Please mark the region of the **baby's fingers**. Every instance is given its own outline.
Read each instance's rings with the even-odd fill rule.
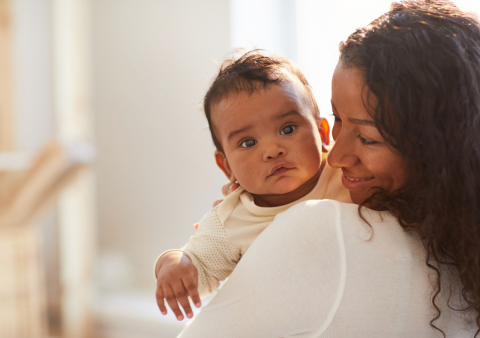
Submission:
[[[212,206],[215,207],[222,202],[223,202],[223,199],[217,199],[213,204]]]
[[[178,282],[172,285],[172,288],[175,295],[176,299],[184,309],[185,313],[188,318],[192,318],[193,316],[193,312],[190,306],[190,303],[188,297],[188,293],[183,284],[180,280]],[[180,319],[178,315],[177,314],[177,319],[182,320],[183,319],[183,315],[181,319]]]
[[[188,294],[197,308],[201,307],[201,300],[198,291],[197,285],[196,276],[188,276],[190,277],[186,277],[182,280],[185,288],[187,290]]]
[[[165,298],[171,309],[172,310],[179,321],[183,320],[184,318],[183,314],[180,309],[178,305],[174,290],[170,287],[165,287],[164,290],[165,294]]]
[[[162,314],[165,315],[167,314],[167,308],[165,307],[164,300],[164,294],[161,286],[157,286],[156,294],[156,298],[157,304]]]
[[[222,188],[222,193],[225,197],[231,193],[232,192],[236,190],[239,186],[239,184],[237,183],[233,183],[229,182],[225,184],[224,185]]]

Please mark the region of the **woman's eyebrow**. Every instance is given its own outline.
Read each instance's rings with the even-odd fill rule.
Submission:
[[[370,120],[360,119],[352,118],[348,118],[349,122],[353,124],[359,125],[363,125],[376,127],[375,122]]]
[[[348,121],[352,123],[352,124],[361,125],[371,126],[376,127],[375,122],[371,120],[360,119],[352,118],[348,118]],[[332,107],[336,112],[337,110],[335,106],[334,106],[333,102],[331,102]]]
[[[337,111],[337,110],[332,101],[330,101],[332,106],[333,110]]]

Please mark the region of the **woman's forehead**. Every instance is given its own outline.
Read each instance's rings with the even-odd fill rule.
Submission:
[[[373,120],[367,108],[371,108],[376,107],[378,101],[375,95],[370,91],[365,83],[365,77],[363,72],[361,69],[354,67],[347,67],[340,61],[337,65],[332,80],[332,98],[331,100],[333,108],[340,114],[348,116],[350,118]]]

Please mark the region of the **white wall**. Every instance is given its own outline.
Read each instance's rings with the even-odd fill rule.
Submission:
[[[251,49],[258,48],[282,54],[297,63],[297,18],[295,14],[298,0],[230,0],[231,36],[231,45],[232,49],[238,48]]]
[[[211,207],[213,201],[221,196],[220,188],[226,180],[215,164],[213,155],[214,149],[203,113],[198,108],[211,80],[218,70],[215,60],[220,61],[230,51],[229,0],[217,0],[205,2],[193,0],[172,1],[164,0],[96,0],[92,2],[93,18],[92,24],[96,134],[98,150],[98,212],[100,260],[105,260],[99,275],[106,281],[106,288],[114,288],[113,283],[128,284],[127,279],[132,277],[131,284],[136,287],[153,289],[153,264],[156,256],[165,250],[183,245],[194,232],[193,226]],[[118,271],[105,271],[116,267]],[[117,253],[124,253],[123,260]]]
[[[14,82],[17,143],[18,150],[36,151],[54,136],[52,56],[51,23],[51,9],[50,0],[12,0],[13,26]]]

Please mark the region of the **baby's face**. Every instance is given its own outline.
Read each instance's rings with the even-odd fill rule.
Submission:
[[[301,86],[296,84],[285,83],[272,85],[268,89],[261,89],[250,95],[243,92],[223,100],[212,107],[212,120],[218,138],[223,147],[226,163],[224,171],[231,181],[236,180],[245,189],[253,194],[261,195],[268,194],[286,194],[298,188],[318,173],[321,165],[321,149],[322,143],[319,131],[318,120],[314,116],[313,108]]]

